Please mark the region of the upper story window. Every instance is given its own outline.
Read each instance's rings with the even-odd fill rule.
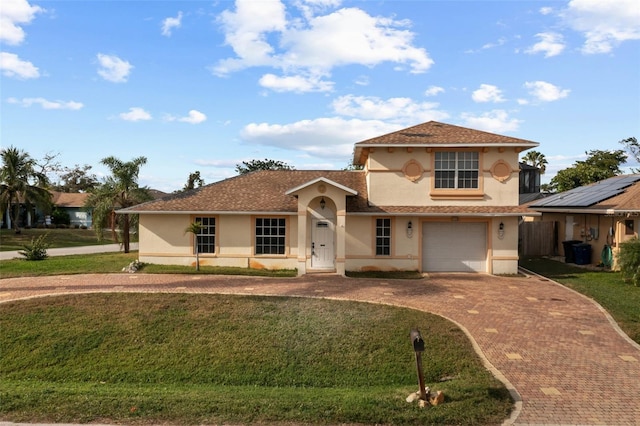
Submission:
[[[377,218],[376,221],[376,255],[390,255],[391,239],[391,219],[387,218]]]
[[[255,254],[277,254],[281,255],[285,254],[286,243],[285,239],[286,235],[286,222],[285,218],[256,218],[255,222],[256,224],[255,233],[256,237],[255,244]]]
[[[215,253],[216,224],[215,217],[196,217],[195,222],[199,224],[201,228],[196,237],[197,241],[198,253]]]
[[[443,152],[439,151],[435,153],[435,189],[479,189],[479,153],[467,151],[453,152]]]

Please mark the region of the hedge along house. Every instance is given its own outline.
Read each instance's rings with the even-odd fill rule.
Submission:
[[[320,171],[298,170],[260,171],[234,177],[185,193],[174,195],[118,211],[122,214],[140,214],[139,260],[147,263],[191,265],[195,263],[194,236],[184,231],[192,222],[199,222],[202,226],[197,242],[201,265],[296,269],[298,274],[371,270],[402,270],[482,272],[499,274],[516,273],[518,257],[518,220],[524,213],[536,214],[519,205],[518,155],[522,151],[539,145],[534,142],[431,121],[426,123],[357,143],[354,152],[354,164],[365,166],[361,171]]]
[[[576,258],[566,250],[572,250],[571,242],[589,244],[589,250],[578,263],[587,264],[599,264],[616,269],[616,256],[622,243],[639,236],[640,222],[640,174],[632,174],[617,176],[550,196],[530,203],[529,208],[542,214],[533,220],[548,222],[555,222],[556,235],[552,239],[557,242],[553,252],[564,254],[566,259]]]

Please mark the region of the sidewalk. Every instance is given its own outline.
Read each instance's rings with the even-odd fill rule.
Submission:
[[[50,256],[60,256],[82,254],[102,253],[109,252],[117,252],[121,251],[121,244],[106,244],[104,245],[96,245],[65,248],[51,248],[47,249],[47,254]],[[25,258],[16,251],[0,251],[0,260],[7,260],[15,258]],[[130,243],[130,250],[134,251],[138,250],[138,243]]]

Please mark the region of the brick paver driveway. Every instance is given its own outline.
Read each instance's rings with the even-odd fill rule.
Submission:
[[[555,283],[537,277],[519,278],[497,277],[479,274],[435,274],[423,280],[374,280],[352,279],[331,275],[317,275],[288,279],[134,274],[106,274],[6,279],[0,280],[0,302],[28,297],[77,292],[145,291],[223,293],[301,296],[356,300],[404,306],[438,314],[454,321],[465,330],[490,369],[510,387],[517,400],[516,409],[507,423],[523,424],[640,425],[640,347],[621,333],[602,309],[592,301]]]

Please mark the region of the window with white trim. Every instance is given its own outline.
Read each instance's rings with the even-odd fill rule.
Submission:
[[[196,217],[194,222],[200,225],[200,229],[196,237],[197,239],[197,243],[198,253],[215,253],[216,227],[216,222],[215,217]]]
[[[255,231],[256,238],[255,243],[255,254],[259,255],[264,254],[277,254],[281,255],[285,254],[286,242],[286,218],[256,218],[255,223],[256,224]]]
[[[390,255],[391,239],[391,218],[377,218],[376,221],[376,255]]]
[[[435,189],[478,189],[479,163],[479,153],[476,151],[442,152],[435,152]]]

